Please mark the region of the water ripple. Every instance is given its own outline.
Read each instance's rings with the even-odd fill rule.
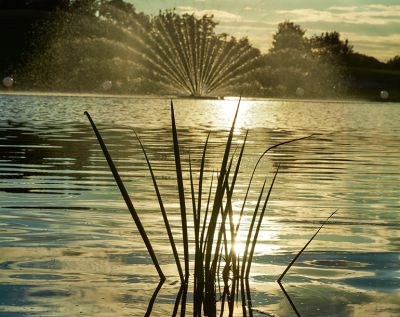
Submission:
[[[98,125],[146,228],[170,280],[176,281],[177,274],[147,166],[132,129],[136,131],[144,144],[159,184],[180,252],[182,247],[169,114],[169,99],[63,96],[0,96],[0,248],[0,316],[42,315],[63,316],[66,310],[73,315],[142,315],[157,285],[157,276],[83,112],[89,111]],[[334,219],[327,224],[286,278],[288,291],[306,316],[367,316],[363,307],[371,308],[375,316],[399,315],[399,280],[400,170],[400,104],[387,103],[256,100],[243,100],[234,137],[234,146],[241,146],[245,131],[249,128],[249,137],[233,202],[235,211],[240,209],[250,174],[260,154],[272,144],[313,134],[310,138],[276,149],[260,164],[243,218],[243,230],[248,227],[262,181],[281,165],[257,244],[252,279],[253,307],[271,315],[289,316],[292,312],[275,281],[295,253],[299,251],[329,214],[338,208]],[[212,130],[205,170],[205,186],[209,186],[212,170],[218,169],[236,101],[177,100],[175,106],[180,138],[184,174],[188,175],[188,155],[190,151],[193,166],[198,169],[207,132]],[[170,315],[179,286],[168,282],[161,290],[152,312],[159,316]],[[239,236],[239,244],[246,238]]]

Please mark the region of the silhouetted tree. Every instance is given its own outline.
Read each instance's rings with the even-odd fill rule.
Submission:
[[[264,64],[265,74],[263,79],[259,71],[257,74],[258,80],[267,89],[270,84],[270,93],[276,96],[294,96],[298,87],[305,89],[305,96],[332,96],[343,90],[343,75],[342,68],[338,66],[336,59],[341,58],[350,54],[352,49],[347,41],[343,42],[340,40],[340,36],[338,32],[326,33],[320,36],[309,39],[305,37],[305,30],[300,26],[289,21],[284,21],[278,25],[278,30],[273,36],[273,43],[268,55],[264,59]]]
[[[385,64],[381,62],[375,58],[371,56],[367,56],[367,55],[356,52],[353,52],[347,56],[346,59],[346,66],[350,67],[369,68],[384,68]]]
[[[305,30],[298,25],[286,20],[278,25],[277,31],[273,36],[272,46],[267,57],[264,59],[266,71],[269,68],[269,75],[266,74],[267,79],[260,81],[266,83],[271,81],[274,83],[273,92],[279,95],[290,95],[295,91],[297,87],[302,86],[309,73],[309,58],[310,58],[306,39],[304,36]]]
[[[64,7],[70,1],[68,0],[17,0],[0,0],[0,9],[15,10],[21,9],[28,10],[26,9],[33,10],[38,10],[51,11],[60,8]]]
[[[131,14],[135,14],[136,12],[136,10],[133,4],[125,2],[122,0],[104,0],[100,3],[102,3],[102,5],[106,5],[114,7],[114,8],[125,12]]]
[[[278,25],[278,31],[273,35],[273,39],[272,46],[269,52],[273,53],[278,52],[284,50],[304,50],[306,42],[304,36],[305,30],[298,25],[286,20]]]
[[[389,60],[387,63],[388,66],[395,69],[400,69],[400,55],[396,55],[396,56],[390,59]]]
[[[72,0],[71,4],[70,5],[70,9],[80,14],[88,16],[94,16],[99,9],[99,1],[97,0]]]
[[[27,21],[23,29],[33,30],[28,34],[14,31],[4,36],[9,41],[23,37],[14,34],[27,35],[20,42],[32,44],[5,50],[0,59],[0,70],[5,74],[12,73],[20,85],[28,88],[77,91],[100,90],[104,81],[113,81],[112,91],[138,93],[148,92],[159,93],[171,91],[196,95],[213,93],[247,92],[283,96],[294,96],[297,86],[305,89],[305,97],[317,96],[322,97],[342,92],[348,84],[347,77],[351,78],[352,85],[367,82],[370,87],[380,73],[388,78],[387,69],[399,69],[400,56],[395,56],[385,64],[370,56],[354,52],[348,40],[342,40],[338,32],[326,32],[309,38],[305,37],[305,31],[301,26],[289,21],[280,23],[273,37],[272,47],[267,54],[261,56],[260,51],[252,46],[247,38],[238,39],[225,33],[216,34],[217,23],[212,16],[197,17],[187,14],[181,15],[172,10],[150,16],[136,10],[133,5],[123,0],[38,0],[22,1],[0,0],[0,8],[25,8],[23,18]],[[22,23],[14,22],[13,17],[8,17],[8,11],[0,12],[3,29],[11,25],[21,28]],[[49,13],[47,9],[32,10],[34,2],[37,9],[54,6],[59,9]],[[33,13],[35,18],[28,22],[29,14]],[[384,79],[386,88],[389,79]],[[26,67],[19,67],[24,61]]]
[[[335,63],[340,64],[346,63],[348,58],[353,52],[353,46],[349,44],[349,42],[346,38],[344,41],[340,39],[340,34],[335,31],[331,32],[326,32],[319,35],[314,35],[309,41],[311,48],[312,52],[322,58],[331,63]]]

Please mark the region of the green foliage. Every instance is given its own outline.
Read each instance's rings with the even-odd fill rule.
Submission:
[[[271,53],[277,53],[289,51],[293,52],[294,55],[299,51],[303,51],[306,45],[306,41],[304,37],[305,31],[298,25],[287,20],[278,24],[278,30],[273,36],[272,48],[270,50]]]
[[[312,52],[321,58],[328,62],[332,64],[338,64],[338,65],[346,63],[350,55],[353,54],[353,47],[349,43],[347,39],[343,41],[340,38],[340,34],[335,31],[331,32],[326,32],[319,35],[314,35],[309,41]]]
[[[278,25],[278,30],[273,36],[273,45],[269,52],[263,59],[264,65],[262,70],[258,71],[255,75],[258,81],[263,87],[267,94],[274,96],[295,96],[297,88],[301,87],[305,92],[304,97],[334,97],[343,92],[346,85],[346,76],[341,66],[346,57],[352,54],[352,48],[347,41],[340,41],[340,34],[336,32],[325,33],[320,36],[315,36],[310,39],[305,36],[305,30],[301,26],[289,21],[284,21]]]
[[[305,30],[299,25],[287,20],[279,24],[273,38],[272,46],[268,53],[263,55],[245,38],[238,39],[225,33],[220,34],[216,32],[217,23],[212,16],[197,17],[187,14],[181,15],[172,10],[161,12],[153,17],[137,11],[133,5],[122,0],[61,0],[51,5],[51,15],[46,11],[31,11],[30,15],[18,14],[10,18],[0,15],[5,26],[14,23],[17,34],[4,34],[10,48],[3,51],[0,57],[0,70],[5,75],[13,75],[17,88],[25,89],[93,92],[171,94],[199,96],[237,94],[279,97],[294,97],[298,87],[304,89],[304,97],[340,97],[357,87],[359,95],[368,89],[368,96],[379,93],[370,89],[384,89],[392,87],[385,78],[368,76],[377,70],[399,70],[400,56],[395,56],[385,64],[372,57],[355,52],[347,39],[342,40],[338,31],[326,32],[307,38]],[[112,81],[111,90],[104,90],[103,83]],[[13,22],[14,18],[24,19],[24,23]]]
[[[70,2],[69,9],[72,11],[78,12],[83,15],[90,16],[95,16],[98,9],[99,4],[98,0],[73,0],[71,1]]]
[[[215,34],[216,23],[211,16],[204,16],[200,19],[188,14],[180,15],[172,11],[161,12],[153,18],[137,12],[133,6],[120,0],[99,1],[89,0],[77,0],[71,3],[68,10],[60,11],[38,29],[36,54],[31,55],[26,67],[19,74],[21,81],[32,87],[61,90],[101,91],[102,82],[111,81],[117,85],[112,86],[114,92],[124,89],[129,91],[161,93],[160,84],[166,92],[184,93],[195,96],[205,95],[228,87],[253,69],[260,52],[251,46],[247,39],[228,38],[226,34]],[[154,82],[154,85],[136,85],[142,83]],[[136,87],[127,88],[131,85]]]

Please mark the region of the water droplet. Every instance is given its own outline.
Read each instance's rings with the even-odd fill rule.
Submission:
[[[112,85],[112,81],[106,80],[108,81],[104,81],[102,84],[103,91],[104,90],[106,91],[111,89],[113,84]]]
[[[303,88],[299,87],[296,89],[296,95],[299,97],[305,96],[304,95],[305,92]]]
[[[2,83],[6,88],[10,88],[12,87],[14,83],[14,79],[12,77],[8,76],[6,77],[4,77],[2,81]]]
[[[384,100],[388,99],[389,97],[389,92],[385,90],[382,90],[380,93],[380,98]]]

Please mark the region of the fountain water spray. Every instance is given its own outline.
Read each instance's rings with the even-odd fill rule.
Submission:
[[[224,94],[229,87],[236,87],[257,67],[260,51],[252,47],[246,38],[239,39],[215,32],[216,23],[211,16],[196,17],[188,14],[180,15],[172,11],[166,11],[152,17],[133,11],[122,10],[104,2],[95,16],[85,15],[80,12],[62,12],[53,24],[43,27],[45,35],[43,41],[48,46],[24,73],[35,81],[64,89],[99,89],[98,78],[105,78],[105,82],[100,84],[100,89],[107,90],[110,85],[106,82],[116,83],[117,81],[133,92],[142,90],[159,93],[161,88],[165,88],[165,92],[182,95],[201,96]]]

